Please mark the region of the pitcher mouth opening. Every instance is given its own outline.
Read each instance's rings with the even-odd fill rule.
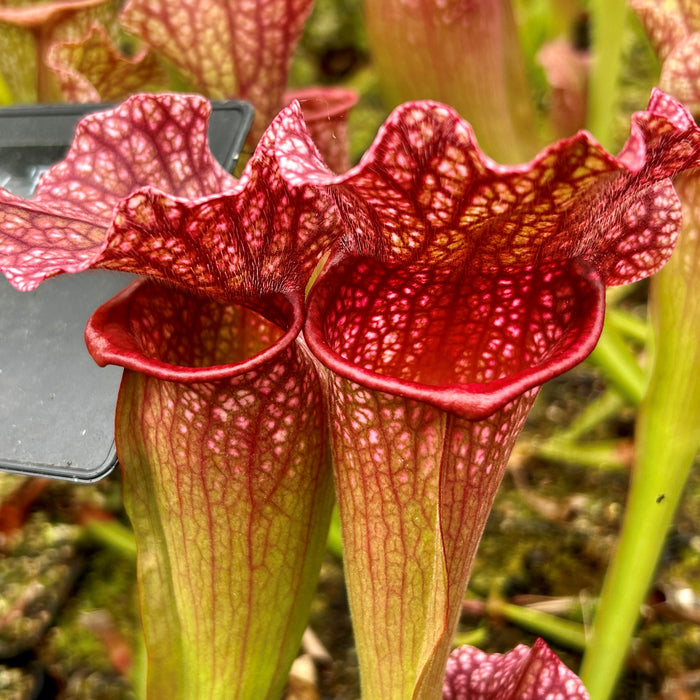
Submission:
[[[304,335],[311,350],[322,363],[338,375],[366,387],[427,403],[470,419],[483,419],[515,398],[576,365],[593,350],[602,329],[605,304],[605,288],[597,271],[580,262],[568,262],[535,268],[488,274],[430,270],[418,271],[389,267],[373,259],[356,256],[345,258],[327,268],[310,293]]]
[[[241,300],[228,304],[197,296],[189,292],[140,278],[97,309],[88,321],[85,333],[86,344],[91,355],[100,366],[112,364],[164,380],[182,383],[214,381],[231,377],[256,369],[286,349],[297,337],[303,325],[304,312],[302,292],[281,292]]]

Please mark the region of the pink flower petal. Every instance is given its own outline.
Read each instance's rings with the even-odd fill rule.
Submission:
[[[683,102],[693,112],[700,110],[700,66],[698,66],[697,57],[700,50],[700,32],[695,32],[682,42],[677,45],[668,55],[663,65],[659,83],[662,88],[673,94],[675,98]]]
[[[632,0],[630,4],[639,16],[654,47],[663,63],[659,86],[685,104],[693,112],[700,110],[700,70],[697,64],[697,55],[700,48],[700,5],[692,0]]]
[[[276,151],[281,140],[288,142],[306,133],[298,106],[294,105],[280,113],[264,135],[235,188],[226,192],[197,200],[173,197],[149,188],[136,193],[120,203],[116,211],[108,249],[104,255],[104,266],[153,276],[197,290],[202,293],[228,300],[304,288],[319,259],[339,233],[337,212],[329,196],[309,185],[290,186],[279,170]]]
[[[93,114],[83,119],[77,128],[73,144],[65,160],[52,167],[41,180],[33,199],[27,201],[0,189],[0,267],[20,290],[34,289],[43,279],[62,271],[76,272],[102,262],[107,245],[108,232],[117,203],[147,183],[178,196],[199,197],[234,185],[234,181],[216,162],[207,147],[207,120],[211,108],[207,100],[199,97],[166,95],[157,97],[135,97],[109,112]]]

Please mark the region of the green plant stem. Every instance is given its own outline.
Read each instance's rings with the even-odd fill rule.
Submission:
[[[497,597],[487,599],[486,606],[486,612],[491,615],[501,617],[558,645],[581,652],[586,647],[586,637],[584,627],[579,623],[553,616],[537,610],[508,603]]]
[[[589,403],[566,429],[557,432],[545,440],[524,446],[525,451],[548,459],[598,467],[622,468],[628,466],[628,442],[620,440],[578,442],[581,438],[599,425],[618,413],[628,403],[621,393],[614,388],[610,388]]]
[[[86,525],[86,533],[92,540],[110,548],[126,558],[135,560],[136,556],[136,548],[135,539],[132,531],[127,527],[115,520],[108,521],[98,520],[93,520]]]
[[[613,287],[606,288],[606,300],[607,308],[609,309],[614,307],[633,293],[644,283],[639,281],[634,283]]]
[[[581,676],[592,700],[604,700],[610,697],[627,652],[628,642],[634,632],[640,608],[653,577],[666,536],[688,475],[692,458],[682,455],[667,426],[647,426],[649,432],[644,450],[633,479],[617,551],[607,573],[589,647],[581,672]],[[678,469],[668,468],[681,460],[686,462],[685,468]]]
[[[592,0],[590,7],[592,17],[593,39],[593,60],[589,79],[587,127],[607,150],[614,148],[614,116],[616,112],[617,87],[621,69],[622,47],[626,10],[626,0]]]
[[[488,641],[489,633],[487,627],[479,627],[479,628],[456,634],[453,640],[454,647],[466,645],[479,647],[483,645]]]
[[[609,308],[607,312],[607,318],[612,326],[623,335],[632,340],[641,344],[645,344],[649,337],[650,329],[649,324],[644,320],[635,315],[619,309]]]
[[[574,442],[616,414],[625,406],[626,402],[622,395],[615,388],[608,388],[603,394],[588,403],[580,413],[565,430],[556,433],[551,439],[556,440]]]
[[[551,439],[537,445],[535,452],[539,456],[547,459],[598,468],[624,469],[629,465],[627,456],[631,453],[629,441],[623,440],[607,440],[583,443],[579,443],[558,439]]]
[[[653,577],[662,548],[700,442],[700,383],[697,372],[700,361],[700,218],[700,179],[680,178],[676,183],[683,203],[683,227],[677,248],[667,266],[653,279],[650,300],[650,312],[654,327],[655,349],[654,367],[647,394],[640,408],[636,429],[636,461],[618,548],[605,579],[598,612],[580,674],[592,700],[607,700],[611,695],[626,656],[628,646],[638,618],[640,608]]]
[[[339,513],[336,505],[333,510],[332,516],[327,538],[326,547],[327,551],[340,560],[342,560],[343,556],[341,529]]]
[[[605,376],[620,393],[626,399],[635,406],[640,404],[645,392],[646,382],[644,374],[634,355],[626,344],[621,334],[607,319],[597,346],[591,354],[589,359],[602,371]]]

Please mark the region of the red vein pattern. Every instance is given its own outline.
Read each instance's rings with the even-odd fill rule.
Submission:
[[[673,250],[679,224],[679,201],[667,178],[696,165],[700,134],[686,108],[660,91],[654,92],[647,111],[634,115],[632,134],[617,159],[609,155],[585,132],[548,147],[530,163],[520,166],[500,166],[479,151],[471,129],[451,108],[431,102],[411,103],[394,110],[360,164],[341,177],[331,178],[320,162],[312,163],[311,146],[298,139],[284,141],[283,164],[287,177],[330,187],[342,198],[349,231],[343,246],[391,262],[470,268],[483,270],[493,266],[521,265],[544,260],[576,258],[588,261],[598,269],[607,285],[629,283],[660,268]]]
[[[345,120],[349,110],[357,100],[355,91],[339,88],[317,87],[285,93],[289,63],[312,5],[312,0],[157,0],[130,0],[125,6],[121,16],[124,26],[166,57],[190,79],[193,89],[209,97],[220,99],[238,98],[250,101],[255,108],[255,121],[247,142],[254,146],[276,113],[295,99],[300,99],[309,129],[328,165],[336,172],[344,172],[349,167]]]
[[[99,364],[112,363],[126,368],[119,399],[116,438],[128,511],[137,537],[139,581],[150,663],[149,697],[278,697],[302,634],[323,551],[332,502],[332,480],[327,455],[327,432],[319,377],[299,335],[303,319],[303,291],[319,258],[337,234],[337,216],[329,197],[308,186],[288,185],[281,176],[275,155],[276,140],[288,121],[297,130],[302,118],[297,104],[280,115],[263,137],[239,182],[218,167],[205,144],[209,102],[196,96],[139,96],[80,123],[69,156],[45,175],[30,202],[0,191],[0,266],[18,288],[31,289],[49,275],[100,266],[148,275],[96,310],[86,329],[87,346]]]
[[[337,87],[313,87],[287,91],[284,96],[285,105],[298,101],[303,113],[304,122],[314,143],[327,166],[335,173],[342,173],[348,170],[350,164],[347,131],[347,118],[352,107],[357,103],[358,95],[354,91]]]
[[[79,41],[55,43],[49,50],[47,62],[56,75],[64,100],[71,102],[117,102],[137,92],[161,92],[169,82],[165,68],[155,54],[146,48],[130,59],[121,53],[101,25],[93,24],[89,33]]]
[[[536,394],[534,389],[480,422],[471,421],[428,404],[372,390],[334,375],[329,376],[332,442],[337,494],[343,528],[344,561],[357,647],[362,671],[363,697],[417,697],[441,686],[445,664],[477,544],[501,479],[509,452]]]
[[[88,117],[79,124],[73,145],[65,160],[50,169],[42,179],[33,200],[24,200],[0,189],[0,268],[19,290],[34,289],[43,279],[61,272],[75,272],[94,267],[122,270],[153,277],[227,300],[295,287],[304,287],[322,252],[337,235],[337,216],[329,198],[308,186],[289,186],[280,174],[276,159],[272,157],[279,134],[285,134],[287,121],[298,131],[301,118],[298,106],[286,108],[267,130],[239,182],[223,171],[208,150],[206,132],[210,105],[203,97],[179,95],[135,96],[113,110]]]
[[[616,159],[583,133],[554,145],[523,166],[499,166],[479,152],[469,126],[447,107],[429,102],[407,104],[393,113],[360,165],[337,177],[323,163],[294,104],[273,121],[238,183],[217,167],[206,147],[206,103],[192,96],[139,96],[80,125],[69,157],[46,174],[34,199],[27,202],[0,192],[0,265],[16,286],[29,289],[56,273],[101,266],[146,274],[153,280],[133,286],[97,311],[86,334],[95,359],[128,367],[120,406],[119,445],[133,465],[124,469],[136,518],[155,520],[172,510],[177,528],[190,507],[220,517],[207,504],[213,486],[197,470],[219,469],[219,448],[236,464],[227,432],[248,416],[220,398],[245,380],[273,419],[269,434],[261,435],[259,422],[248,422],[246,470],[263,469],[281,425],[297,421],[297,408],[285,397],[308,397],[308,415],[319,416],[318,379],[297,334],[303,322],[303,291],[315,266],[326,250],[332,255],[309,294],[305,338],[317,359],[328,368],[329,420],[346,548],[348,581],[366,697],[414,696],[439,689],[471,562],[512,446],[541,383],[584,358],[595,344],[602,324],[605,286],[636,280],[660,268],[671,253],[679,223],[679,203],[668,178],[700,164],[700,133],[687,111],[663,93],[654,92],[648,110],[634,116],[630,140]],[[171,562],[169,550],[142,551],[142,571],[166,581],[183,560],[182,585],[220,535],[184,542]],[[205,655],[194,642],[172,656],[187,669]],[[174,590],[183,606],[177,624],[189,630],[192,599]],[[185,505],[198,478],[204,490],[179,511],[168,498],[174,478],[176,497]],[[231,329],[245,342],[251,317],[263,336],[237,349]],[[243,508],[251,532],[268,524]],[[261,378],[263,370],[285,376],[281,385]],[[180,463],[181,455],[192,456],[192,480]],[[293,444],[279,467],[297,463]],[[208,688],[210,667],[192,680]],[[146,480],[149,506],[136,510]],[[178,452],[178,433],[189,435],[185,452]],[[317,436],[294,440],[305,450]],[[139,472],[147,461],[154,470],[147,478]],[[150,437],[137,445],[138,426]],[[217,421],[227,424],[219,442]],[[167,541],[155,533],[149,544]]]
[[[33,199],[27,201],[0,189],[0,268],[20,290],[34,289],[43,279],[59,272],[76,272],[102,263],[108,247],[109,232],[115,208],[119,202],[144,185],[150,185],[177,196],[196,198],[234,185],[234,180],[219,167],[207,148],[206,127],[210,106],[204,98],[165,96],[133,98],[113,110],[88,116],[78,125],[73,143],[66,158],[51,168],[42,178]]]
[[[659,85],[663,89],[685,104],[694,113],[700,110],[700,68],[697,58],[700,47],[700,6],[691,0],[631,0],[630,4],[642,21],[652,44],[662,60],[662,68]]]
[[[47,58],[52,46],[63,41],[76,41],[89,31],[91,24],[97,23],[105,27],[109,33],[116,35],[120,0],[63,0],[35,3],[30,0],[20,0],[10,6],[0,7],[0,41],[4,50],[0,53],[0,70],[16,103],[58,101],[63,98]]]
[[[345,231],[309,296],[305,336],[310,348],[329,372],[332,448],[344,538],[347,582],[362,670],[363,696],[417,696],[439,687],[474,554],[515,439],[541,383],[582,361],[595,345],[603,323],[605,285],[626,283],[649,275],[665,263],[676,240],[680,219],[679,202],[668,177],[700,163],[700,132],[683,106],[660,92],[653,93],[648,111],[634,115],[631,136],[618,158],[609,155],[585,133],[557,143],[523,166],[499,166],[479,152],[469,126],[447,107],[427,102],[404,105],[394,112],[359,165],[335,178],[314,157],[302,136],[281,141],[280,163],[290,181],[314,182],[334,194]]]
[[[471,646],[464,646],[454,650],[449,658],[443,691],[443,700],[588,700],[589,696],[579,678],[559,660],[542,639],[538,639],[532,648],[520,645],[506,654],[488,654]]]
[[[322,277],[312,291],[306,335],[326,365],[337,373],[371,387],[428,402],[472,419],[484,418],[510,400],[579,362],[594,346],[602,317],[603,287],[595,273],[576,264],[545,265],[493,272],[489,275],[467,275],[442,268],[385,266],[369,258],[348,256],[332,268],[333,274]]]
[[[130,346],[162,363],[198,369],[222,364],[238,370],[220,378],[190,382],[165,381],[143,372],[126,371],[121,388],[117,413],[117,448],[124,475],[125,502],[138,542],[139,588],[150,666],[149,697],[191,697],[278,698],[302,636],[323,553],[333,497],[320,381],[301,345],[279,342],[283,331],[258,314],[240,306],[229,306],[142,280],[99,309],[90,321],[89,336],[101,334],[119,344],[119,335],[128,334]]]
[[[256,109],[257,136],[282,106],[290,60],[312,5],[312,0],[129,0],[121,15],[122,25],[163,54],[188,77],[196,88],[208,97],[220,99],[235,97],[249,100]]]

